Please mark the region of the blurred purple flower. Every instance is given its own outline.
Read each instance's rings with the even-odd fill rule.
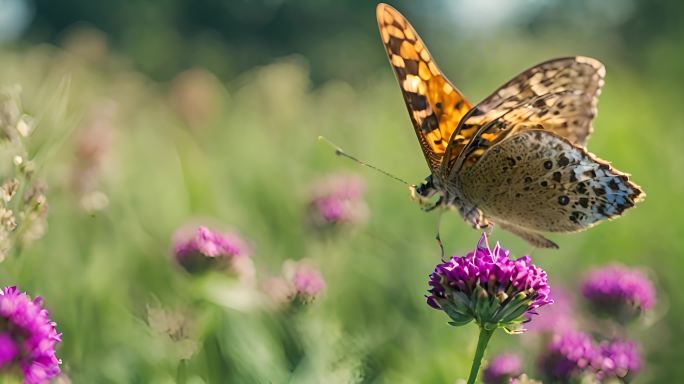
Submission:
[[[522,333],[522,324],[529,321],[530,315],[536,314],[535,309],[553,302],[549,297],[550,291],[546,272],[532,264],[529,255],[514,260],[509,257],[509,251],[502,248],[497,244],[493,250],[488,249],[487,236],[483,234],[475,250],[462,257],[454,256],[448,261],[437,265],[430,277],[430,287],[427,303],[434,308],[444,310],[452,320],[451,325],[462,325],[474,320],[482,327],[488,330],[502,328],[510,333]]]
[[[263,287],[264,291],[276,308],[283,308],[290,304],[307,304],[318,298],[326,286],[325,280],[319,270],[306,260],[295,261],[291,260],[286,260],[283,266],[283,277],[274,277],[267,280]]]
[[[358,224],[364,222],[368,215],[368,207],[363,198],[365,187],[362,179],[356,175],[340,173],[330,175],[314,183],[311,188],[308,215],[308,219],[313,228],[324,229],[343,224]]]
[[[597,377],[602,381],[614,378],[620,379],[623,382],[628,382],[641,370],[642,364],[639,349],[637,344],[631,341],[615,339],[611,341],[604,341],[600,343],[597,360],[594,364],[599,371]]]
[[[527,374],[523,374],[515,378],[511,378],[508,382],[508,384],[543,384],[539,381],[535,380],[529,378]]]
[[[33,300],[26,294],[21,292],[15,287],[5,287],[0,294],[0,317],[2,321],[0,337],[0,366],[5,370],[8,365],[17,364],[23,374],[25,384],[33,384],[46,383],[60,373],[59,362],[55,354],[55,345],[61,341],[61,334],[57,333],[54,322],[49,319],[47,310],[42,307],[42,301],[39,297]]]
[[[309,265],[299,263],[295,269],[292,278],[296,293],[303,297],[312,299],[318,296],[325,287],[325,282],[319,270]]]
[[[522,372],[522,360],[518,355],[512,354],[501,354],[492,359],[484,370],[483,375],[483,382],[486,384],[507,384],[511,378],[519,376]]]
[[[252,262],[247,252],[246,242],[239,235],[232,233],[221,233],[210,230],[203,226],[199,226],[194,235],[188,238],[181,233],[175,236],[174,255],[177,262],[184,268],[190,272],[201,272],[212,268],[221,269],[226,269],[241,278],[251,277],[254,273]]]
[[[589,302],[593,310],[599,313],[610,316],[621,323],[625,323],[637,317],[654,306],[656,293],[653,283],[644,273],[637,269],[632,269],[620,264],[615,264],[590,271],[587,275],[582,285],[582,293]]]
[[[528,329],[530,332],[549,333],[563,333],[577,329],[577,312],[574,308],[573,298],[567,291],[559,287],[554,286],[554,290],[548,297],[553,300],[553,305],[544,307],[539,310],[540,316],[535,319],[535,321],[528,324]]]
[[[597,347],[589,335],[581,332],[565,332],[554,336],[543,355],[540,361],[540,367],[547,377],[553,381],[558,381],[565,382],[580,377],[585,374],[594,372],[592,364],[596,359],[599,354]]]

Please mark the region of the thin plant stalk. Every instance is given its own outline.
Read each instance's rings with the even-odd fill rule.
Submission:
[[[480,334],[479,334],[477,346],[467,384],[474,384],[478,374],[485,351],[489,341],[495,330],[487,330],[480,326]]]

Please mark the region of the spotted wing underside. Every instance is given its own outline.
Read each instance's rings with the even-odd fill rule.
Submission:
[[[588,228],[603,220],[615,218],[644,198],[641,188],[629,180],[628,175],[613,168],[606,162],[599,159],[592,154],[551,132],[543,130],[527,130],[511,136],[491,148],[476,164],[463,170],[459,175],[459,184],[465,197],[496,223],[503,224],[505,229],[516,228],[530,232],[573,232]]]
[[[412,122],[423,152],[430,168],[433,172],[439,168],[444,154],[447,150],[448,141],[459,122],[472,106],[458,90],[449,81],[438,68],[423,42],[409,22],[396,10],[389,5],[380,3],[377,7],[377,17],[381,38],[398,81]]]
[[[451,141],[459,144],[459,150],[446,150],[443,172],[447,175],[452,175],[464,166],[473,166],[491,146],[520,131],[532,129],[546,130],[566,139],[583,148],[592,130],[592,121],[596,114],[597,100],[604,82],[605,68],[599,61],[588,57],[577,56],[551,60],[535,66],[523,72],[505,84],[475,107],[463,121]],[[458,137],[458,130],[477,132],[472,140],[463,140]]]

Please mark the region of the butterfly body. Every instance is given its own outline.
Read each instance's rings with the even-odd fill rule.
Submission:
[[[574,232],[588,228],[604,220],[617,217],[645,196],[640,188],[626,176],[584,149],[592,129],[592,121],[596,114],[596,105],[605,74],[604,66],[595,59],[579,56],[554,59],[537,65],[516,76],[478,104],[473,106],[449,81],[438,68],[424,44],[409,22],[396,9],[381,3],[377,8],[377,16],[382,40],[398,81],[418,139],[431,172],[422,184],[411,187],[411,195],[426,211],[440,207],[457,210],[470,225],[478,229],[488,228],[495,224],[540,247],[558,247],[543,236],[543,232]]]

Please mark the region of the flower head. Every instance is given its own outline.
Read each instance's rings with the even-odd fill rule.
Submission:
[[[0,327],[0,368],[5,369],[12,364],[19,367],[24,377],[24,384],[33,384],[46,383],[60,373],[59,362],[55,354],[55,345],[61,341],[61,334],[57,333],[54,322],[49,319],[47,310],[42,307],[42,301],[39,297],[33,300],[26,294],[21,292],[15,287],[6,287],[0,293],[0,317],[2,321]]]
[[[523,374],[515,378],[511,378],[508,382],[508,384],[543,384],[539,381],[529,378],[527,374]]]
[[[289,304],[307,304],[319,297],[326,286],[325,281],[320,271],[313,265],[307,261],[303,260],[296,262],[292,260],[286,260],[283,266],[283,276],[270,278],[264,285],[264,290],[266,294],[271,300],[275,307],[281,308],[285,307]]]
[[[549,296],[553,301],[553,305],[544,307],[538,311],[540,315],[534,322],[529,323],[528,328],[530,332],[547,333],[563,333],[567,331],[571,331],[577,328],[577,323],[576,312],[574,308],[573,297],[568,292],[561,288],[554,286],[554,290]]]
[[[318,296],[325,287],[325,282],[319,270],[310,265],[304,264],[298,264],[295,268],[292,275],[292,282],[294,286],[296,294],[308,301]]]
[[[615,340],[601,342],[598,348],[599,352],[595,365],[598,370],[598,376],[602,381],[614,378],[622,380],[624,382],[630,381],[633,376],[639,372],[642,366],[638,345],[631,341],[615,339]]]
[[[368,217],[368,208],[363,198],[365,186],[362,180],[357,175],[343,174],[332,174],[316,182],[311,188],[308,219],[313,228],[325,229],[342,225],[350,225],[362,223]]]
[[[508,383],[511,378],[519,376],[522,371],[522,360],[518,355],[512,354],[501,354],[491,360],[483,372],[483,382],[486,384],[503,384]]]
[[[548,346],[540,362],[541,369],[549,379],[565,382],[582,376],[588,373],[593,373],[594,369],[592,365],[598,355],[597,347],[589,335],[579,332],[567,332],[555,335]]]
[[[642,313],[652,308],[655,302],[655,289],[653,284],[644,273],[636,269],[632,269],[620,264],[614,264],[602,268],[593,270],[588,273],[582,285],[582,293],[589,302],[593,310],[598,313],[609,316],[621,323],[625,323],[636,318]]]
[[[546,272],[532,264],[529,255],[514,260],[509,257],[509,251],[501,248],[498,243],[494,249],[490,249],[487,244],[487,236],[483,234],[475,250],[462,257],[454,256],[450,260],[437,265],[430,277],[430,288],[427,303],[434,308],[444,310],[452,320],[451,325],[462,325],[474,320],[482,327],[489,330],[501,328],[511,333],[523,333],[522,324],[529,321],[529,316],[536,313],[537,308],[553,302],[549,297],[550,291]]]
[[[251,277],[253,273],[253,266],[247,252],[247,248],[243,239],[233,233],[221,233],[210,230],[204,226],[200,226],[192,237],[177,236],[174,247],[174,255],[177,262],[190,272],[200,272],[211,268],[226,269],[240,277]]]

